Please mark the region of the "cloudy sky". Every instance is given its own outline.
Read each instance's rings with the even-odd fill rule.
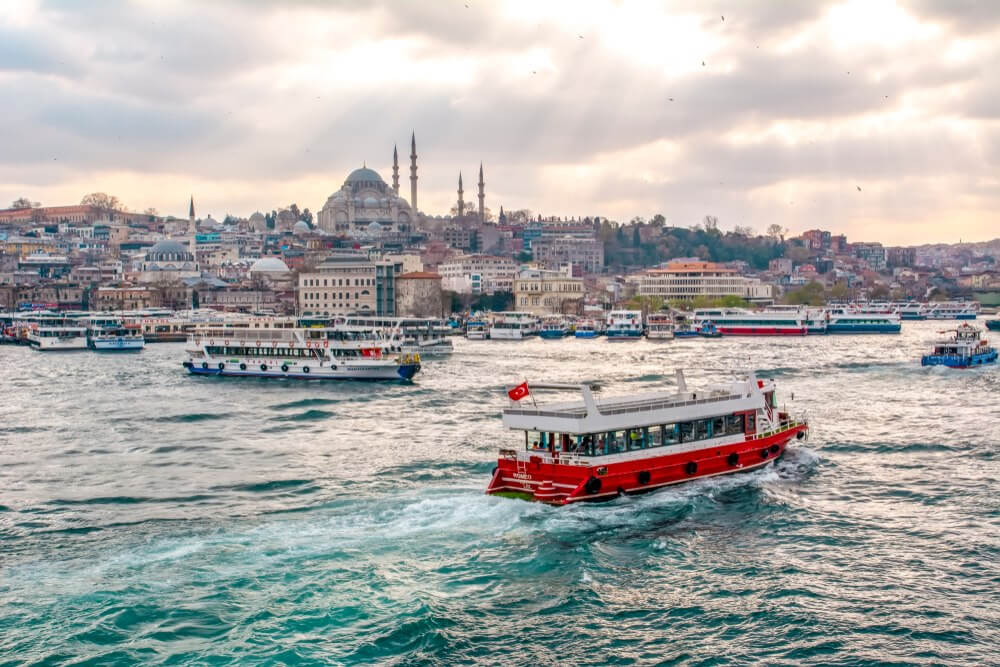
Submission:
[[[236,2],[101,2],[4,0],[0,5],[0,205],[23,195],[49,205],[74,203],[91,190],[115,193],[128,207],[183,215],[191,192],[201,213],[246,215],[292,203],[315,210],[363,160],[389,180],[393,143],[407,156],[411,129],[418,136],[420,209],[434,215],[449,211],[460,169],[471,200],[479,161],[485,163],[488,207],[529,208],[547,215],[600,215],[622,220],[663,213],[671,224],[690,225],[713,213],[722,227],[784,225],[794,232],[819,227],[845,232],[851,239],[906,243],[990,239],[1000,234],[1000,3],[972,0],[675,2],[492,0]],[[405,157],[402,193],[409,195]]]

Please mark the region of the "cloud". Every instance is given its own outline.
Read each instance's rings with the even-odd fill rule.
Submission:
[[[996,132],[1000,20],[988,3],[865,2],[787,3],[642,3],[508,0],[500,3],[297,2],[135,3],[92,5],[54,1],[6,7],[0,32],[0,89],[7,120],[0,128],[0,196],[62,197],[75,201],[99,181],[130,189],[115,194],[136,207],[178,212],[190,190],[211,210],[244,213],[294,202],[316,209],[363,160],[389,178],[392,144],[400,144],[406,184],[409,135],[416,130],[420,157],[420,205],[428,213],[443,213],[452,205],[458,170],[472,174],[482,159],[486,166],[488,205],[570,215],[600,215],[623,219],[663,212],[672,222],[691,223],[712,212],[726,225],[780,223],[797,231],[822,223],[852,235],[878,233],[897,242],[917,233],[948,241],[955,225],[933,227],[927,220],[960,220],[965,238],[987,230],[1000,201],[993,175],[1000,161]]]

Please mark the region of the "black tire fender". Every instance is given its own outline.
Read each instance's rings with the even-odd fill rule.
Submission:
[[[585,484],[584,489],[588,495],[593,495],[597,493],[601,490],[602,484],[602,480],[595,477],[590,477]]]

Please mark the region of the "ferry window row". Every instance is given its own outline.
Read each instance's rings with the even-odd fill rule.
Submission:
[[[742,414],[707,419],[598,433],[582,434],[568,434],[532,431],[526,431],[526,448],[530,451],[548,451],[572,453],[588,456],[599,456],[672,445],[725,436],[743,434],[748,423],[752,431],[755,418],[750,414],[746,420]]]

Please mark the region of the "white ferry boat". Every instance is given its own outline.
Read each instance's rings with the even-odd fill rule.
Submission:
[[[897,302],[892,305],[900,316],[901,320],[912,320],[914,321],[927,319],[927,304],[919,302]]]
[[[43,315],[32,315],[25,319],[30,322],[26,330],[26,339],[31,347],[40,351],[59,351],[82,350],[87,349],[86,327],[80,326],[76,323],[74,318],[59,314],[47,314]]]
[[[643,333],[643,323],[642,312],[638,310],[616,310],[610,312],[607,317],[607,321],[606,334],[609,341],[634,340],[640,339]]]
[[[544,318],[539,331],[539,337],[545,339],[560,339],[569,335],[570,331],[569,325],[564,317],[558,316]]]
[[[726,335],[769,335],[803,336],[809,333],[808,315],[800,310],[770,310],[758,311],[735,308],[709,308],[695,310],[692,317],[694,329],[698,329],[707,323],[714,324],[719,333]]]
[[[509,311],[494,314],[494,318],[489,331],[489,335],[492,340],[521,340],[538,335],[539,319],[536,315],[530,313]]]
[[[341,327],[319,327],[284,329],[269,329],[221,328],[208,326],[195,329],[188,341],[188,359],[182,364],[191,374],[242,377],[343,380],[411,380],[420,369],[420,355],[404,352],[400,341],[348,330]]]
[[[971,302],[937,302],[927,304],[926,318],[932,320],[975,320],[980,310],[980,303],[973,301]]]
[[[646,338],[650,340],[673,340],[675,327],[673,316],[667,313],[652,313],[647,316]]]
[[[827,312],[828,323],[827,321],[826,331],[831,334],[856,333],[901,333],[901,317],[899,313],[877,309],[864,309],[856,307],[832,307]]]
[[[489,325],[486,319],[478,317],[467,319],[466,326],[466,338],[469,340],[486,340],[489,336]]]
[[[437,318],[413,318],[361,315],[337,317],[333,321],[334,326],[358,333],[376,333],[384,338],[397,338],[401,340],[405,351],[425,356],[450,354],[455,350],[450,336],[452,331],[445,320]]]
[[[510,405],[503,412],[503,425],[523,433],[523,445],[503,448],[485,493],[562,505],[580,501],[609,500],[623,494],[641,493],[703,477],[723,475],[760,468],[779,458],[790,442],[808,437],[808,423],[778,409],[774,382],[749,373],[726,383],[701,389],[688,389],[682,373],[678,371],[676,390],[598,399],[599,383],[559,384],[522,384],[509,390]],[[524,398],[541,390],[578,392],[583,400],[525,405]]]
[[[145,344],[142,333],[136,328],[125,327],[121,317],[113,315],[101,314],[102,315],[92,314],[77,320],[80,325],[86,327],[88,348],[98,351],[135,351],[142,350]]]

